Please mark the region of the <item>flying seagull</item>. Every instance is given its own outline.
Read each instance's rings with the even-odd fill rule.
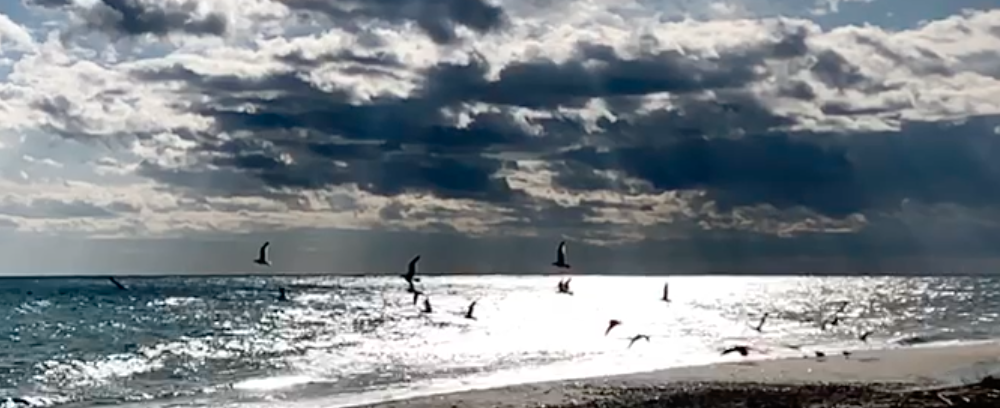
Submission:
[[[557,255],[556,261],[551,264],[559,268],[569,269],[570,265],[566,261],[566,241],[561,241],[558,247],[556,257]]]
[[[820,325],[821,330],[826,330],[828,326],[838,326],[841,320],[840,316],[835,314],[832,318],[825,320],[822,321]]]
[[[615,327],[621,324],[621,321],[615,319],[611,319],[606,330],[605,335],[606,335]]]
[[[644,339],[649,343],[650,339],[648,335],[642,334],[638,334],[630,338],[630,342],[628,347],[631,348],[635,342],[639,340]]]
[[[665,283],[663,289],[662,299],[661,300],[665,302],[670,302],[669,295],[669,283]]]
[[[762,332],[762,328],[766,321],[769,316],[769,312],[766,312],[761,318],[756,327],[751,327],[752,329],[758,332]]]
[[[417,272],[417,264],[421,257],[420,255],[417,255],[409,262],[407,271],[405,274],[401,275],[410,285],[412,287],[413,282],[420,282],[420,279],[415,276]]]
[[[572,278],[568,278],[564,281],[560,281],[559,284],[558,288],[558,292],[564,294],[573,295],[573,293],[570,289],[570,282]]]
[[[116,280],[114,277],[110,277],[108,278],[118,289],[123,290],[127,290],[127,288]]]
[[[477,319],[473,316],[474,310],[474,309],[478,301],[473,301],[468,307],[467,311],[464,317],[468,319],[476,320],[474,319]]]
[[[427,313],[432,313],[433,308],[432,310],[431,304],[428,297],[424,297],[423,308],[420,312]]]
[[[873,332],[872,330],[869,330],[862,333],[857,338],[863,342],[867,343],[869,336],[874,333]]]
[[[260,248],[258,258],[254,260],[254,263],[261,265],[270,266],[271,264],[268,258],[268,251],[270,244],[269,242],[265,242]]]
[[[722,351],[721,355],[725,355],[731,353],[736,352],[745,357],[750,353],[748,352],[752,350],[757,351],[749,346],[743,345],[738,345],[727,348]]]

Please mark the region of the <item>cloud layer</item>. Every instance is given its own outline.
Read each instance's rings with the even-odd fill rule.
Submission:
[[[537,1],[323,0],[99,0],[26,0],[23,8],[3,12],[23,19],[0,19],[0,141],[0,192],[0,221],[10,234],[62,234],[121,239],[273,234],[277,231],[367,231],[389,241],[393,234],[427,234],[495,245],[501,254],[517,253],[517,239],[542,244],[565,237],[594,253],[621,254],[605,266],[648,271],[661,265],[700,270],[797,259],[839,259],[844,268],[884,269],[891,262],[922,257],[994,257],[1000,192],[1000,11],[970,11],[901,29],[855,24],[830,27],[777,3],[748,8],[749,3],[705,3],[678,20],[675,10],[649,2],[582,0],[566,3]],[[468,255],[454,254],[449,266],[474,261]],[[525,269],[534,263],[526,261],[493,268]]]

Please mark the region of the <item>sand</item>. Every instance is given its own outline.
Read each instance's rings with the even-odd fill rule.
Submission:
[[[969,406],[1000,407],[1000,392],[984,386],[962,385],[976,383],[988,375],[1000,376],[1000,341],[970,345],[911,348],[875,351],[858,351],[848,358],[838,354],[819,359],[814,357],[789,359],[748,361],[737,356],[730,362],[704,366],[680,368],[617,376],[540,383],[454,393],[373,404],[369,408],[399,408],[558,407],[637,407],[652,406],[721,408],[728,407],[831,407],[835,406],[872,407],[932,407]]]

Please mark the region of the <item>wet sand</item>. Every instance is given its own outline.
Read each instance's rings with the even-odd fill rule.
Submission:
[[[848,357],[838,354],[819,359],[814,357],[773,360],[750,360],[734,357],[732,362],[615,376],[519,385],[384,402],[365,406],[371,408],[383,408],[570,407],[671,407],[675,408],[782,407],[871,407],[1000,407],[1000,392],[992,381],[980,382],[990,375],[1000,378],[1000,342],[958,346],[910,348],[875,351],[858,351]]]

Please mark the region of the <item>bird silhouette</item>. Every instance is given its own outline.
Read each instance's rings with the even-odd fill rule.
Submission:
[[[417,264],[421,258],[421,256],[417,255],[409,262],[407,271],[405,274],[401,275],[410,285],[412,287],[413,282],[420,282],[420,278],[416,278],[417,268]]]
[[[762,328],[766,321],[769,316],[769,312],[765,312],[756,326],[752,327],[751,328],[756,331],[762,333]]]
[[[566,261],[566,241],[561,241],[557,249],[556,261],[551,264],[559,268],[568,269],[571,267]]]
[[[662,297],[661,300],[665,302],[670,302],[669,295],[669,283],[665,283],[663,289]]]
[[[605,334],[605,335],[609,335],[608,334],[612,329],[621,324],[621,321],[614,319],[610,319]]]
[[[108,278],[118,289],[123,290],[127,290],[127,288],[116,280],[115,277],[108,277]]]
[[[873,334],[873,330],[869,330],[862,333],[857,338],[863,342],[867,343],[870,335]]]
[[[631,348],[634,344],[635,342],[639,340],[644,339],[649,343],[650,339],[648,335],[642,334],[638,334],[630,338],[629,346],[627,347]]]
[[[474,320],[476,319],[473,315],[475,307],[478,301],[474,301],[468,306],[467,311],[464,317],[467,319],[471,319]]]
[[[266,266],[270,266],[271,264],[269,260],[269,250],[270,242],[266,242],[260,247],[258,257],[253,261],[257,264]]]
[[[722,351],[721,355],[726,355],[730,353],[736,352],[745,357],[748,356],[749,352],[754,349],[748,346],[742,345],[738,345],[727,348]]]

